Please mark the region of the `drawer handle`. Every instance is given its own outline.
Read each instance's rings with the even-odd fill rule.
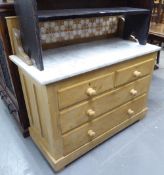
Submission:
[[[138,71],[134,71],[133,75],[138,78],[142,75],[142,73]]]
[[[87,95],[90,96],[95,96],[96,94],[96,90],[92,88],[88,88],[87,91]]]
[[[134,96],[136,96],[138,92],[136,91],[138,90],[133,89],[129,92]]]
[[[129,115],[134,115],[134,111],[131,109],[129,109],[128,112]]]
[[[89,130],[88,133],[88,135],[92,138],[94,138],[96,134],[93,130]]]
[[[91,109],[90,108],[87,112],[87,114],[90,118],[91,117],[95,116],[95,111]]]

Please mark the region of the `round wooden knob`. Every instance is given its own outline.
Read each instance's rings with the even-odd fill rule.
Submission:
[[[133,115],[134,113],[135,112],[131,109],[129,109],[128,112],[129,115]]]
[[[92,88],[88,88],[87,91],[87,95],[90,96],[95,96],[96,94],[96,90]]]
[[[95,116],[95,111],[91,109],[90,108],[87,112],[87,114],[90,118],[91,117]]]
[[[92,130],[90,130],[89,129],[88,134],[91,138],[95,137],[96,133]]]
[[[137,71],[134,71],[133,75],[138,78],[139,77],[141,76],[141,72]]]
[[[133,89],[129,92],[134,96],[136,96],[138,92],[136,91],[138,90]]]

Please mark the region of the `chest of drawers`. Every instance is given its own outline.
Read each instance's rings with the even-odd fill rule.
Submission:
[[[20,68],[19,71],[29,117],[30,121],[30,135],[55,170],[59,170],[80,156],[128,126],[144,117],[147,110],[147,97],[156,55],[156,52],[149,54],[126,61],[110,66],[95,70],[91,72],[78,75],[74,77],[46,85],[42,85],[29,75],[27,72]]]

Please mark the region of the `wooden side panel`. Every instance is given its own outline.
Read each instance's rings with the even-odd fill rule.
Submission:
[[[45,154],[51,154],[55,159],[59,159],[64,156],[63,155],[63,142],[61,134],[58,116],[58,105],[57,94],[57,90],[54,85],[52,86],[43,86],[39,84],[29,76],[23,71],[20,68],[19,71],[23,88],[24,95],[30,121],[31,126],[29,130],[30,130],[30,135],[35,137],[35,141],[38,140],[36,143],[40,148],[41,146],[44,150],[48,150],[49,151]]]
[[[61,134],[58,116],[58,111],[57,90],[54,85],[44,86],[43,86],[39,84],[29,76],[20,69],[19,70],[24,94],[27,108],[30,120],[31,127],[30,128],[30,135],[35,137],[36,144],[43,149],[49,151],[45,154],[51,154],[55,159],[59,159],[64,156],[63,155],[63,142]]]
[[[50,145],[53,150],[53,153],[55,157],[55,159],[61,159],[59,158],[63,157],[63,143],[61,131],[59,119],[59,109],[58,104],[57,87],[53,84],[48,86],[47,86],[44,93],[42,94],[45,94],[44,97],[45,100],[48,105],[48,109],[51,117],[50,116],[49,122],[51,123],[51,127],[49,128],[48,129],[49,133],[51,136]]]
[[[32,131],[36,133],[41,140],[42,140],[44,145],[46,145],[47,148],[48,146],[49,139],[48,136],[46,119],[44,111],[44,100],[42,94],[42,88],[37,84],[25,74],[21,71],[19,70],[22,86],[24,95],[29,118],[30,122],[30,132]]]
[[[19,72],[20,73],[20,77],[23,91],[25,100],[26,106],[28,112],[28,116],[30,121],[30,125],[33,126],[34,124],[32,112],[30,102],[29,96],[30,98],[28,91],[28,89],[26,88],[28,88],[26,83],[25,76],[24,77],[23,73]]]
[[[20,25],[18,19],[18,17],[14,16],[10,16],[12,17],[6,17],[6,21],[9,35],[10,39],[10,41],[12,49],[12,53],[15,54],[16,54],[16,47],[15,49],[16,46],[14,44],[13,31],[12,32],[13,28],[20,30],[18,29],[20,29]]]
[[[29,79],[29,85],[31,82],[31,91],[30,96],[34,103],[32,103],[32,107],[33,107],[32,111],[35,125],[36,126],[30,129],[30,134],[33,135],[37,136],[40,143],[44,145],[41,146],[47,145],[48,149],[48,154],[52,154],[50,155],[54,157],[54,159],[59,159],[64,156],[63,155],[63,141],[61,135],[58,117],[58,104],[51,100],[55,98],[57,103],[57,91],[55,87],[50,85],[51,86],[43,86],[39,84],[32,79],[28,77]]]
[[[41,87],[37,85],[33,85],[33,88],[35,96],[36,103],[36,107],[38,114],[38,119],[40,126],[41,136],[47,139],[48,139],[48,134],[47,127],[45,127],[46,119],[47,114],[45,113],[44,108],[44,99],[42,95],[42,89]]]

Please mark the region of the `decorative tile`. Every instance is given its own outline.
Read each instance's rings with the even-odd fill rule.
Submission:
[[[118,26],[118,16],[106,16],[104,17],[82,18],[71,19],[63,20],[58,20],[45,22],[41,22],[40,25],[41,40],[43,44],[50,43],[55,43],[60,42],[77,39],[94,37],[95,36],[101,36],[114,33],[117,32]]]

